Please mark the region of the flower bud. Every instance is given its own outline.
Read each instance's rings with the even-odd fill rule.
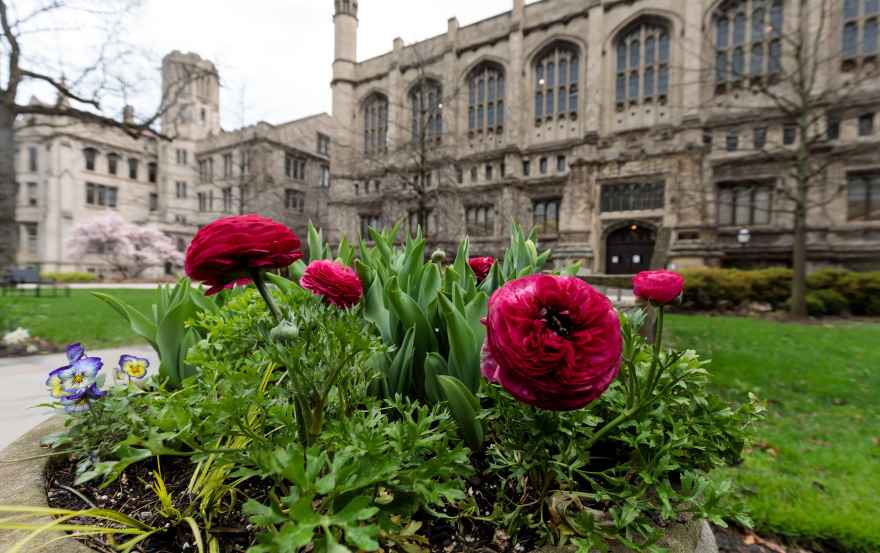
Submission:
[[[431,255],[431,262],[438,264],[443,264],[446,262],[447,256],[446,252],[441,249],[436,249]]]
[[[285,342],[295,340],[299,335],[300,329],[295,323],[288,321],[284,321],[271,330],[270,337],[273,341],[280,342]]]

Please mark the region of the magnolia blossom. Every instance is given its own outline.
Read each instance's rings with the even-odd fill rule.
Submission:
[[[84,221],[73,228],[67,244],[74,256],[94,255],[101,258],[125,278],[138,277],[146,268],[171,263],[178,266],[183,264],[183,254],[177,249],[173,240],[153,226],[129,222],[116,214],[109,214],[104,216]]]

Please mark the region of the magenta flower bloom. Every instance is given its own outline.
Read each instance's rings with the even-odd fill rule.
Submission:
[[[363,296],[363,285],[356,272],[349,267],[340,263],[326,260],[316,260],[307,266],[300,280],[301,287],[325,298],[325,300],[343,309],[349,308],[357,304]]]
[[[475,274],[478,282],[482,282],[488,276],[495,261],[493,257],[473,257],[468,260],[468,264]]]
[[[667,304],[674,301],[682,294],[684,286],[684,280],[683,276],[676,272],[665,270],[656,270],[654,271],[645,271],[636,275],[633,279],[634,294],[638,297],[660,305]]]
[[[532,275],[509,282],[493,294],[488,303],[487,333],[482,356],[482,373],[489,380],[498,383],[519,401],[547,410],[572,410],[581,408],[600,396],[617,376],[621,362],[622,340],[619,318],[610,301],[585,282],[577,278],[546,275]]]

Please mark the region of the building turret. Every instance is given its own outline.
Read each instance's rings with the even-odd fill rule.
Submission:
[[[183,53],[175,51],[165,56],[162,63],[163,104],[168,107],[162,118],[162,132],[168,135],[192,140],[198,140],[220,132],[219,75],[213,63],[194,53]]]
[[[339,123],[347,127],[351,122],[351,112],[353,85],[355,78],[355,67],[357,60],[357,33],[358,21],[357,16],[358,4],[357,0],[335,0],[334,24],[335,28],[335,56],[333,66],[333,114],[337,119]]]

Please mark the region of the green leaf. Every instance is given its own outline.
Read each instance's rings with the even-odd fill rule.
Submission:
[[[418,302],[426,311],[431,303],[436,300],[437,294],[441,287],[441,283],[442,279],[440,269],[435,263],[429,263],[425,268],[421,278],[418,294]]]
[[[401,269],[399,273],[399,280],[402,289],[408,290],[412,293],[414,288],[419,283],[413,282],[416,278],[419,270],[424,263],[424,256],[425,242],[423,238],[421,240],[409,240],[408,239]]]
[[[308,226],[308,246],[309,262],[326,258],[323,238],[321,233],[310,222]]]
[[[379,332],[386,344],[391,344],[395,343],[393,329],[391,325],[391,315],[385,304],[385,292],[380,279],[375,279],[371,285],[367,288],[367,292],[364,299],[364,318],[376,325]]]
[[[299,524],[290,522],[283,525],[280,531],[274,537],[273,542],[279,546],[279,551],[296,551],[313,541],[314,531],[318,524]]]
[[[159,372],[161,376],[167,378],[172,387],[178,387],[182,381],[180,361],[180,350],[185,337],[185,324],[197,312],[195,304],[187,296],[185,300],[180,302],[165,314],[158,326],[157,341],[160,360],[160,367]]]
[[[159,349],[157,342],[157,327],[155,322],[151,321],[144,315],[134,308],[127,304],[107,294],[96,292],[91,292],[92,295],[106,303],[128,321],[131,329],[135,334],[145,339],[158,353]]]
[[[219,307],[215,301],[210,297],[205,296],[203,290],[195,288],[190,288],[191,300],[195,303],[199,310],[211,313],[219,312]]]
[[[286,278],[271,272],[266,271],[264,275],[267,281],[278,287],[285,295],[289,295],[295,293],[297,285],[292,281]]]
[[[480,409],[479,401],[460,380],[448,375],[440,375],[438,379],[439,384],[450,407],[450,411],[458,426],[460,433],[471,449],[475,451],[479,450],[482,445],[484,437],[482,425],[477,416]]]
[[[428,321],[427,315],[420,305],[398,287],[394,278],[386,288],[386,294],[398,318],[407,329],[414,327],[416,331],[415,340],[415,359],[414,365],[421,368],[425,356],[428,351],[438,351],[438,345],[435,331]]]
[[[430,402],[436,404],[444,399],[437,378],[438,376],[448,374],[447,362],[436,352],[430,352],[426,357],[424,365],[425,385],[425,392]]]
[[[189,328],[179,346],[179,356],[178,365],[181,381],[182,381],[197,374],[197,369],[195,366],[187,364],[185,361],[189,351],[193,347],[199,342],[200,338],[194,329]]]
[[[378,535],[378,527],[374,525],[364,527],[348,526],[344,527],[346,541],[353,544],[362,550],[369,551],[374,551],[379,548],[379,544],[376,538]]]
[[[409,328],[399,349],[394,356],[387,374],[388,384],[393,395],[399,394],[405,396],[410,396],[413,379],[414,351],[415,336],[416,332],[415,328]]]
[[[242,506],[242,512],[255,524],[259,526],[266,527],[284,522],[287,518],[278,508],[273,505],[266,506],[252,499],[245,502]]]
[[[480,377],[480,344],[478,344],[468,321],[465,317],[445,294],[440,294],[439,299],[442,313],[446,323],[449,342],[449,360],[448,367],[450,375],[455,376],[472,392],[476,392],[479,387]]]

